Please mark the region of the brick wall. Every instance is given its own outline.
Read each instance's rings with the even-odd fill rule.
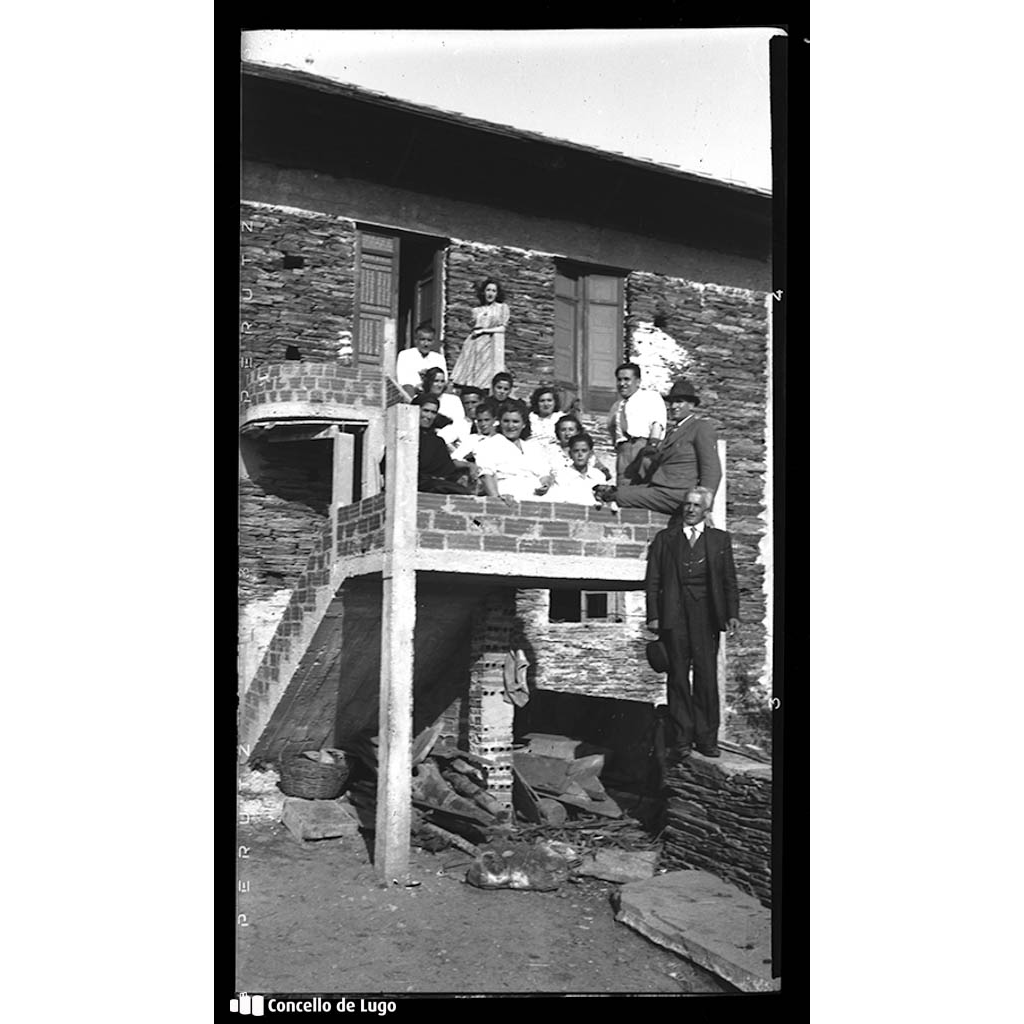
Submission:
[[[250,733],[264,717],[268,704],[276,699],[274,695],[289,681],[301,655],[302,637],[311,634],[331,596],[330,587],[332,556],[331,548],[332,528],[329,522],[309,537],[310,549],[305,566],[298,578],[292,594],[262,661],[244,695],[240,710],[241,735],[256,739]]]
[[[727,756],[718,764],[695,755],[668,771],[665,782],[667,802],[663,846],[663,860],[668,866],[703,869],[731,882],[769,906],[771,902],[771,829],[772,773],[770,766]]]
[[[294,586],[305,566],[315,538],[328,518],[331,494],[331,470],[330,441],[274,443],[243,442],[243,451],[252,467],[250,478],[239,482],[239,598],[242,605],[269,597],[279,590]]]
[[[417,545],[425,549],[444,549],[461,552],[509,552],[509,574],[515,572],[514,552],[557,556],[589,556],[645,560],[648,543],[667,521],[667,517],[658,513],[637,509],[622,510],[616,515],[605,509],[543,501],[517,502],[510,506],[498,498],[482,498],[454,495],[418,494]]]
[[[240,215],[243,227],[240,233],[241,266],[240,281],[241,294],[239,320],[249,324],[241,333],[241,352],[258,362],[281,361],[288,345],[296,345],[306,360],[336,360],[342,332],[352,332],[354,299],[355,229],[353,221],[327,215],[286,210],[242,202]],[[297,269],[283,269],[282,262],[285,255],[303,257],[304,267]]]
[[[249,412],[251,418],[258,417],[260,406],[276,403],[289,402],[331,405],[362,408],[375,412],[379,411],[381,403],[381,378],[379,369],[326,362],[291,361],[282,363],[266,363],[241,371],[241,410]],[[324,415],[330,415],[330,411],[325,408]]]
[[[337,554],[339,558],[360,555],[372,550],[382,550],[384,545],[384,519],[385,495],[381,493],[356,503],[338,509],[337,522]]]

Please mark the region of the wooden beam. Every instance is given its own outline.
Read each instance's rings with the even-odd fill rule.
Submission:
[[[419,417],[418,407],[400,403],[387,410],[386,424],[387,452],[385,499],[380,693],[378,722],[379,750],[374,864],[378,878],[387,883],[404,880],[408,873],[410,849],[414,635],[416,612],[416,587],[414,561]]]

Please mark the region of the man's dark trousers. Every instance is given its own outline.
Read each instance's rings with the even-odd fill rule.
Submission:
[[[706,593],[698,597],[696,589],[684,587],[681,595],[682,615],[674,629],[662,631],[662,638],[668,648],[669,668],[667,687],[669,721],[666,741],[669,746],[685,745],[710,746],[716,744],[719,726],[719,710],[717,680],[717,659],[719,643],[719,633],[711,621],[710,603]],[[691,665],[693,670],[692,694],[689,676]]]

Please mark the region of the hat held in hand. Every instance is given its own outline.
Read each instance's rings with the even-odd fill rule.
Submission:
[[[646,646],[646,657],[649,665],[655,672],[662,673],[667,673],[669,669],[669,665],[668,652],[665,643],[660,640],[656,640],[649,642]]]

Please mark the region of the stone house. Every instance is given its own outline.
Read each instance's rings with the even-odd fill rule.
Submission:
[[[242,78],[242,199],[240,213],[240,737],[245,749],[270,760],[291,744],[313,746],[376,731],[379,680],[388,669],[389,599],[403,570],[411,572],[415,619],[409,640],[415,675],[413,725],[417,730],[442,715],[460,741],[501,761],[512,744],[513,712],[501,695],[502,660],[509,647],[527,652],[531,693],[562,722],[522,719],[556,732],[589,701],[644,713],[664,698],[664,682],[643,661],[643,570],[647,544],[666,517],[636,509],[612,513],[537,501],[510,510],[490,499],[383,492],[378,463],[387,438],[400,439],[402,397],[391,378],[396,350],[409,345],[416,325],[432,323],[450,368],[469,329],[476,282],[489,273],[502,279],[512,309],[504,356],[521,398],[541,383],[554,383],[578,408],[607,465],[615,465],[604,422],[613,399],[613,367],[627,357],[643,365],[645,382],[665,390],[676,375],[692,379],[725,447],[725,526],[733,535],[744,625],[724,656],[725,735],[770,746],[771,502],[770,196],[758,190],[403,101],[287,69],[244,64]],[[616,727],[597,711],[590,718],[598,732]]]

